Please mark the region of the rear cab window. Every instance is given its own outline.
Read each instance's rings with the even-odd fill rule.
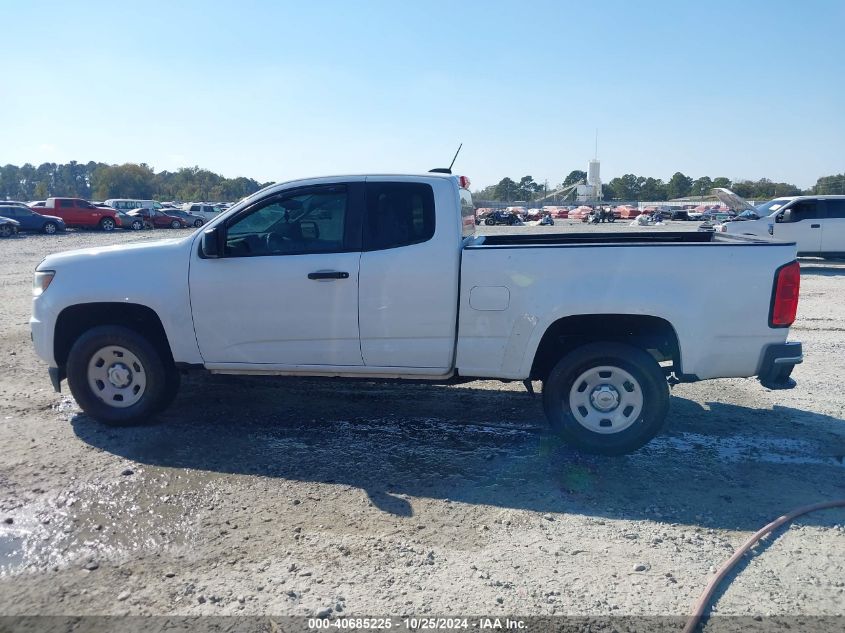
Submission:
[[[826,214],[827,218],[836,219],[845,219],[845,199],[827,199],[825,202],[827,214]]]
[[[428,241],[433,237],[435,230],[435,209],[433,188],[429,184],[412,182],[368,182],[366,186],[366,210],[363,245],[364,250],[383,250],[416,244]]]

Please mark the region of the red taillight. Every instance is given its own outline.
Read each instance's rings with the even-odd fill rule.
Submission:
[[[470,185],[470,180],[468,177],[464,176],[459,176],[459,186],[464,189],[468,189]]]
[[[776,271],[769,322],[770,327],[788,327],[795,321],[798,303],[800,283],[800,267],[798,261],[794,261],[781,267]]]

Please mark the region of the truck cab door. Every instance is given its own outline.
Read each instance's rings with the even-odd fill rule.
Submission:
[[[78,215],[79,223],[85,225],[92,226],[96,225],[102,213],[89,203],[82,200],[74,200],[74,212]]]
[[[55,215],[63,219],[67,224],[72,225],[78,224],[76,211],[72,200],[60,199],[55,199],[53,209],[45,208],[45,213]]]
[[[398,177],[367,177],[365,214],[360,274],[359,313],[362,356],[367,367],[408,367],[433,369],[446,374],[453,365],[456,329],[461,242],[461,220],[457,197],[448,180],[439,179],[430,183]]]
[[[776,216],[776,221],[773,228],[773,237],[778,240],[796,242],[798,254],[805,254],[817,253],[821,251],[823,227],[824,221],[823,212],[817,200],[801,200],[789,206]],[[786,209],[790,211],[788,222],[784,213]]]
[[[362,366],[358,322],[358,286],[361,234],[361,209],[363,202],[363,179],[327,185],[303,186],[270,194],[214,226],[224,231],[225,244],[220,257],[207,259],[200,251],[201,233],[192,256],[189,279],[192,314],[198,345],[207,368],[291,369],[312,366]]]
[[[821,252],[828,254],[837,253],[845,253],[845,198],[835,199],[828,199],[821,201],[825,208]]]

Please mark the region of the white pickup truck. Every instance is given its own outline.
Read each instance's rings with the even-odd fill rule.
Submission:
[[[668,412],[670,383],[724,377],[758,377],[768,386],[788,386],[793,366],[802,361],[801,343],[785,342],[797,308],[800,275],[795,245],[702,232],[633,232],[475,236],[474,210],[466,179],[439,172],[420,175],[379,175],[318,178],[273,185],[245,199],[189,237],[67,252],[48,256],[36,270],[31,330],[37,354],[47,362],[55,389],[65,377],[78,404],[89,415],[108,424],[130,424],[160,413],[176,396],[181,372],[200,368],[213,373],[406,379],[448,382],[493,379],[543,382],[543,405],[552,428],[582,450],[616,455],[637,449],[658,433]],[[144,270],[128,284],[126,276],[103,271]],[[688,277],[681,270],[705,270],[718,273]]]

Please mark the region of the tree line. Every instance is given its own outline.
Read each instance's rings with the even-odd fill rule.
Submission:
[[[200,167],[187,167],[176,170],[156,172],[145,163],[114,165],[96,162],[80,163],[72,161],[66,164],[44,163],[37,167],[27,163],[20,167],[8,164],[0,168],[0,199],[30,201],[55,196],[78,197],[90,200],[103,200],[111,198],[129,198],[188,201],[197,200],[220,201],[234,201],[251,194],[270,183],[262,183],[247,177],[227,178]],[[603,198],[607,201],[654,201],[685,197],[707,196],[714,187],[726,187],[746,199],[761,200],[782,196],[808,194],[845,194],[845,173],[821,177],[814,186],[805,191],[789,183],[777,183],[765,178],[756,181],[744,180],[733,181],[725,177],[712,178],[705,176],[695,179],[677,171],[668,182],[655,178],[626,174],[603,184]],[[477,199],[501,201],[534,201],[553,191],[586,180],[587,174],[581,170],[572,170],[561,183],[553,186],[537,182],[529,175],[515,180],[508,177],[473,194]]]
[[[194,200],[211,201],[234,201],[251,194],[270,183],[261,183],[248,177],[227,178],[208,170],[197,167],[181,168],[175,171],[156,171],[146,163],[114,165],[96,162],[80,163],[72,161],[66,164],[44,163],[37,167],[28,163],[21,166],[8,164],[0,168],[0,199],[28,201],[44,199],[53,196],[83,198],[89,200],[103,200],[111,198],[127,198],[190,201]]]
[[[753,200],[767,200],[775,197],[808,194],[845,194],[845,174],[826,176],[818,179],[817,184],[805,191],[790,183],[774,182],[764,177],[756,181],[746,180],[734,180],[724,177],[711,178],[704,176],[695,179],[678,171],[666,182],[660,179],[629,174],[617,177],[602,185],[604,201],[659,201],[679,198],[708,196],[713,188],[728,188],[741,197]],[[550,186],[546,183],[538,183],[529,175],[516,180],[506,177],[498,183],[472,193],[477,199],[499,201],[534,201],[562,188],[581,182],[586,182],[587,172],[573,169],[560,184]]]

